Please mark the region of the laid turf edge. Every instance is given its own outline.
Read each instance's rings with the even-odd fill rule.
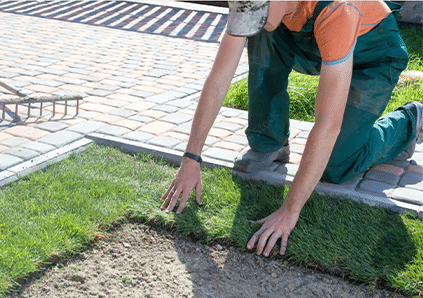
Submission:
[[[39,264],[54,255],[61,256],[78,252],[104,232],[105,225],[127,217],[174,229],[184,235],[194,237],[202,242],[236,246],[241,250],[245,250],[245,244],[259,226],[250,221],[264,217],[280,206],[282,199],[288,188],[284,186],[271,186],[261,181],[246,181],[234,176],[228,169],[203,169],[203,206],[198,207],[191,196],[184,215],[166,214],[159,210],[160,203],[159,199],[175,175],[177,168],[144,154],[127,154],[117,149],[94,144],[86,150],[44,170],[27,176],[0,189],[0,216],[6,219],[0,228],[0,246],[14,241],[14,247],[22,249],[15,252],[15,262],[8,262],[6,246],[0,249],[0,272],[4,281],[0,293],[10,289],[12,282],[36,270]],[[423,223],[420,219],[395,213],[385,208],[373,207],[350,200],[343,200],[314,194],[304,208],[297,226],[290,238],[287,258],[301,264],[307,264],[347,278],[352,281],[371,284],[379,283],[408,295],[422,295]],[[15,231],[17,236],[6,233],[11,230]],[[17,258],[23,253],[25,258]]]

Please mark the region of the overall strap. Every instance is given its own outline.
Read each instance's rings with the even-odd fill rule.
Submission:
[[[314,10],[312,18],[308,20],[301,30],[303,32],[313,32],[314,26],[315,21],[324,8],[325,8],[333,2],[334,1],[319,1]]]

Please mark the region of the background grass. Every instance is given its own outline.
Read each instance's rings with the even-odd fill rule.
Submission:
[[[203,207],[198,207],[191,197],[183,215],[167,214],[159,210],[160,203],[159,199],[172,180],[177,169],[143,154],[127,154],[116,149],[93,144],[83,153],[74,154],[68,159],[45,170],[30,175],[5,187],[0,190],[0,215],[2,219],[0,231],[0,296],[13,286],[14,281],[39,268],[39,263],[49,259],[53,255],[63,256],[80,250],[87,244],[103,234],[105,226],[128,215],[140,221],[152,223],[173,229],[206,243],[215,242],[232,245],[244,250],[248,240],[259,226],[250,221],[264,217],[279,207],[288,188],[284,186],[270,186],[263,182],[242,180],[234,176],[226,169],[203,170]],[[401,215],[384,208],[374,207],[348,200],[336,199],[313,194],[301,213],[300,219],[290,238],[288,249],[288,259],[318,267],[325,271],[347,277],[351,280],[369,283],[380,282],[408,294],[423,295],[423,220],[411,216]]]
[[[297,72],[292,71],[289,77],[288,92],[290,99],[290,119],[294,119],[302,121],[315,122],[314,110],[315,98],[317,93],[317,89],[319,81],[319,76],[313,76],[301,74]],[[400,29],[401,35],[406,44],[409,51],[409,55],[410,59],[406,70],[414,70],[423,71],[423,31],[421,27],[405,27]],[[396,87],[386,108],[383,115],[392,111],[409,101],[421,101],[423,98],[423,84],[415,84],[415,85],[403,87]],[[224,106],[246,110],[248,110],[248,77],[232,84],[230,88],[223,104]]]

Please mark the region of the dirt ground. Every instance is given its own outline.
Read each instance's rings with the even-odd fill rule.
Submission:
[[[129,223],[121,226],[106,239],[81,254],[66,262],[60,262],[40,276],[24,285],[19,293],[10,294],[9,297],[65,297],[69,298],[96,297],[148,297],[152,298],[181,297],[211,298],[238,297],[326,297],[346,298],[377,297],[404,297],[394,293],[362,285],[354,285],[339,278],[295,266],[281,259],[269,260],[248,252],[244,253],[218,245],[209,246],[189,241],[173,233],[144,225]]]

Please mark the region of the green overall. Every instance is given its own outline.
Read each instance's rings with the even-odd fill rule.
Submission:
[[[351,84],[341,130],[322,179],[335,183],[341,183],[363,172],[372,166],[392,160],[407,147],[416,135],[416,131],[414,118],[409,110],[402,108],[379,118],[385,109],[402,70],[406,68],[408,60],[408,53],[405,45],[399,34],[398,28],[393,12],[369,32],[357,38],[356,46],[353,53],[353,70]],[[286,142],[289,136],[289,96],[287,92],[288,77],[292,69],[305,74],[316,75],[320,73],[322,59],[313,32],[314,21],[322,10],[331,3],[321,1],[317,6],[313,16],[304,26],[300,32],[290,32],[283,23],[273,32],[261,31],[258,35],[248,38],[249,72],[248,90],[249,94],[249,125],[246,131],[250,147],[257,152],[271,152],[280,149]],[[399,9],[400,5],[393,3],[387,3],[393,11]]]

